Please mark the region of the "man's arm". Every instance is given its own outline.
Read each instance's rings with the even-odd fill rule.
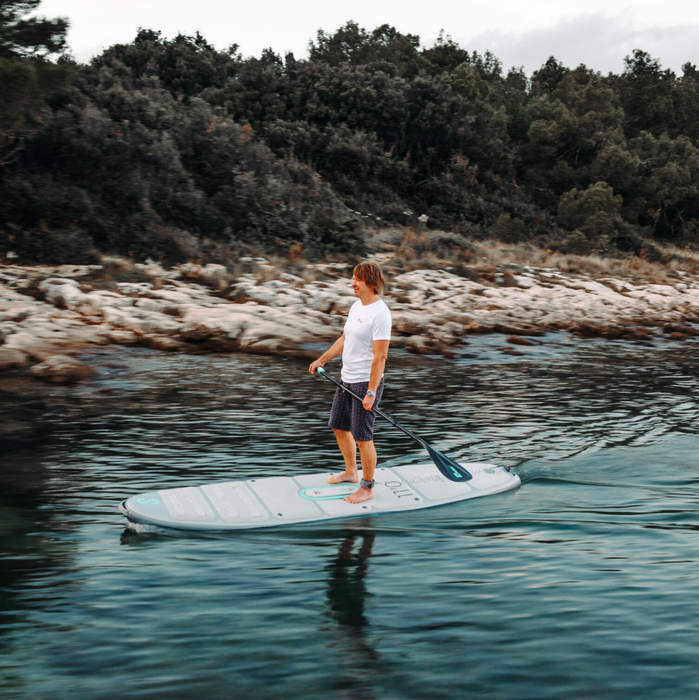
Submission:
[[[377,390],[383,376],[388,354],[390,340],[375,340],[372,345],[374,358],[372,363],[370,379],[368,389],[375,393]],[[375,396],[370,396],[366,395],[363,400],[363,407],[367,410],[371,410],[375,400]]]
[[[345,337],[343,333],[328,350],[309,366],[309,372],[315,374],[318,367],[323,367],[325,363],[342,355],[344,347],[344,341]]]

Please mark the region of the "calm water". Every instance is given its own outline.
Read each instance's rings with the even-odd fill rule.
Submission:
[[[524,481],[520,490],[425,511],[238,534],[133,533],[116,507],[127,496],[152,489],[334,468],[340,461],[325,422],[333,387],[305,372],[307,362],[250,356],[184,356],[112,349],[92,357],[101,370],[99,380],[77,389],[42,388],[44,402],[54,406],[54,431],[47,440],[2,456],[4,483],[1,511],[0,694],[4,698],[251,698],[415,698],[557,698],[691,698],[699,694],[699,343],[650,346],[570,340],[562,333],[516,357],[501,353],[502,337],[475,338],[458,359],[417,358],[393,351],[383,408],[440,449],[464,461],[491,461],[513,467]],[[424,462],[419,447],[387,424],[378,426],[377,443],[384,465]]]

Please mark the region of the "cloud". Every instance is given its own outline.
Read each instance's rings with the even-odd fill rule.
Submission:
[[[563,20],[550,28],[532,30],[521,34],[498,31],[487,31],[471,37],[453,37],[465,48],[482,52],[489,50],[502,61],[505,69],[511,66],[523,66],[527,75],[541,67],[552,54],[566,66],[572,68],[582,63],[591,68],[605,74],[609,72],[619,73],[623,71],[623,59],[638,47],[660,61],[663,68],[669,68],[680,74],[682,65],[688,62],[699,63],[699,24],[680,25],[667,27],[635,26],[624,16],[611,17],[601,13],[580,16]]]

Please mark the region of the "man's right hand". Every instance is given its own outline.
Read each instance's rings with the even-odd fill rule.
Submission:
[[[317,360],[310,364],[309,368],[309,372],[313,374],[317,372],[318,367],[323,367],[325,363],[320,360]]]

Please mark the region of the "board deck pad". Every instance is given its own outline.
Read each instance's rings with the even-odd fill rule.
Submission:
[[[349,504],[343,498],[358,489],[358,484],[344,483],[333,485],[328,483],[329,473],[271,477],[241,481],[232,481],[154,491],[132,496],[120,504],[120,511],[133,523],[191,530],[235,530],[278,526],[368,515],[374,513],[416,510],[504,492],[520,485],[519,477],[504,467],[483,463],[462,463],[473,477],[470,481],[457,483],[447,480],[433,463],[376,469],[374,497],[360,504]]]

